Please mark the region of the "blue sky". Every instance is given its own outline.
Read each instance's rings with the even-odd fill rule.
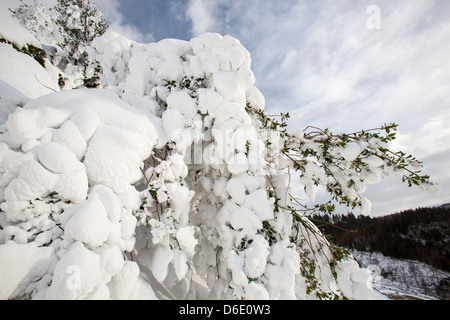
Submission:
[[[96,0],[110,20],[112,28],[134,40],[144,42],[160,40],[167,37],[188,40],[204,32],[215,32],[235,36],[250,52],[257,86],[266,97],[266,110],[270,113],[291,112],[289,127],[294,130],[314,125],[337,132],[348,132],[376,127],[392,121],[399,124],[399,137],[394,147],[413,154],[425,163],[425,173],[430,174],[442,189],[440,197],[433,197],[419,190],[409,188],[400,182],[400,178],[391,178],[378,185],[369,186],[366,196],[373,201],[373,215],[380,215],[406,209],[450,202],[450,58],[450,1],[444,0],[314,0],[254,0],[250,1],[236,0],[149,0]]]
[[[151,39],[155,41],[167,38],[172,38],[189,40],[191,36],[190,28],[192,23],[182,14],[185,10],[187,5],[187,1],[177,0],[168,1],[160,0],[145,1],[139,0],[121,0],[118,8],[122,13],[125,23],[133,25],[144,35],[144,39]]]

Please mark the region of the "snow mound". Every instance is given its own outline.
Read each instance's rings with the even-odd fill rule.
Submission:
[[[57,252],[59,260],[54,268],[51,287],[37,286],[31,292],[39,298],[63,299],[108,298],[114,294],[123,297],[107,286],[113,281],[112,287],[119,288],[123,282],[135,278],[136,288],[141,287],[138,272],[123,272],[123,255],[116,252],[132,251],[135,242],[134,233],[137,221],[132,212],[137,209],[138,192],[133,185],[139,179],[142,162],[165,137],[160,135],[160,121],[151,114],[134,108],[119,100],[114,93],[103,90],[76,90],[56,93],[36,99],[11,114],[5,124],[6,131],[1,137],[0,167],[2,174],[0,193],[2,203],[1,207],[11,225],[3,229],[5,245],[0,245],[0,250],[8,250],[15,243],[23,243],[24,248],[31,245],[26,243],[33,240],[35,244],[50,246],[46,249],[37,248],[43,252]],[[42,275],[33,273],[29,275],[23,271],[1,296],[6,298],[15,290],[21,295],[23,279],[28,279]],[[102,255],[108,247],[116,254],[106,256],[113,262],[103,263]],[[35,265],[34,253],[30,252],[29,262],[24,267],[31,268]],[[11,258],[11,267],[20,262]],[[48,268],[44,263],[37,271]],[[73,280],[73,287],[66,285]],[[131,286],[129,294],[136,289]],[[52,270],[44,270],[50,274]]]

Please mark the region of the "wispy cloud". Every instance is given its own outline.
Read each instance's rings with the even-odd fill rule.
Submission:
[[[218,2],[214,1],[204,0],[190,0],[186,13],[188,18],[192,24],[192,35],[196,36],[202,33],[207,32],[215,31],[217,27],[217,22],[215,18],[215,9],[217,8]]]
[[[369,128],[393,121],[399,124],[400,136],[397,145],[408,152],[418,155],[419,159],[428,159],[429,165],[425,162],[425,168],[442,187],[442,197],[434,198],[423,195],[402,201],[397,199],[397,205],[376,197],[387,188],[386,184],[369,188],[368,197],[374,196],[374,210],[379,213],[388,210],[431,204],[437,201],[450,202],[450,173],[449,158],[445,158],[450,152],[448,123],[450,119],[450,25],[450,5],[448,1],[437,0],[361,1],[348,0],[336,1],[296,1],[292,0],[278,1],[207,1],[192,0],[188,13],[193,22],[194,33],[205,31],[216,31],[237,37],[251,53],[258,87],[266,97],[266,105],[270,112],[290,111],[292,117],[290,124],[293,130],[312,124],[343,132]],[[395,190],[394,195],[412,191],[403,185],[389,184]],[[370,26],[373,14],[379,12],[379,29]],[[375,3],[377,11],[366,10]],[[205,10],[205,16],[194,8]]]

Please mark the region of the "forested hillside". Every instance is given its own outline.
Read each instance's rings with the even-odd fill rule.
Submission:
[[[347,215],[323,216],[315,215],[313,222],[326,234],[331,235],[335,243],[348,248],[362,251],[379,252],[386,256],[397,258],[418,260],[445,271],[450,271],[450,209],[447,205],[435,208],[420,208],[413,210],[409,210],[383,217],[373,218],[361,215],[357,217],[351,213]]]

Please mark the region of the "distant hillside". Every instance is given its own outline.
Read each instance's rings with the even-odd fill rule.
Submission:
[[[353,214],[332,216],[313,216],[315,224],[326,234],[331,235],[335,244],[360,251],[379,252],[386,256],[399,259],[411,259],[423,262],[441,270],[450,272],[450,207],[448,204],[435,208],[421,208],[413,210],[409,210],[383,217],[373,218],[362,216],[355,217]]]

